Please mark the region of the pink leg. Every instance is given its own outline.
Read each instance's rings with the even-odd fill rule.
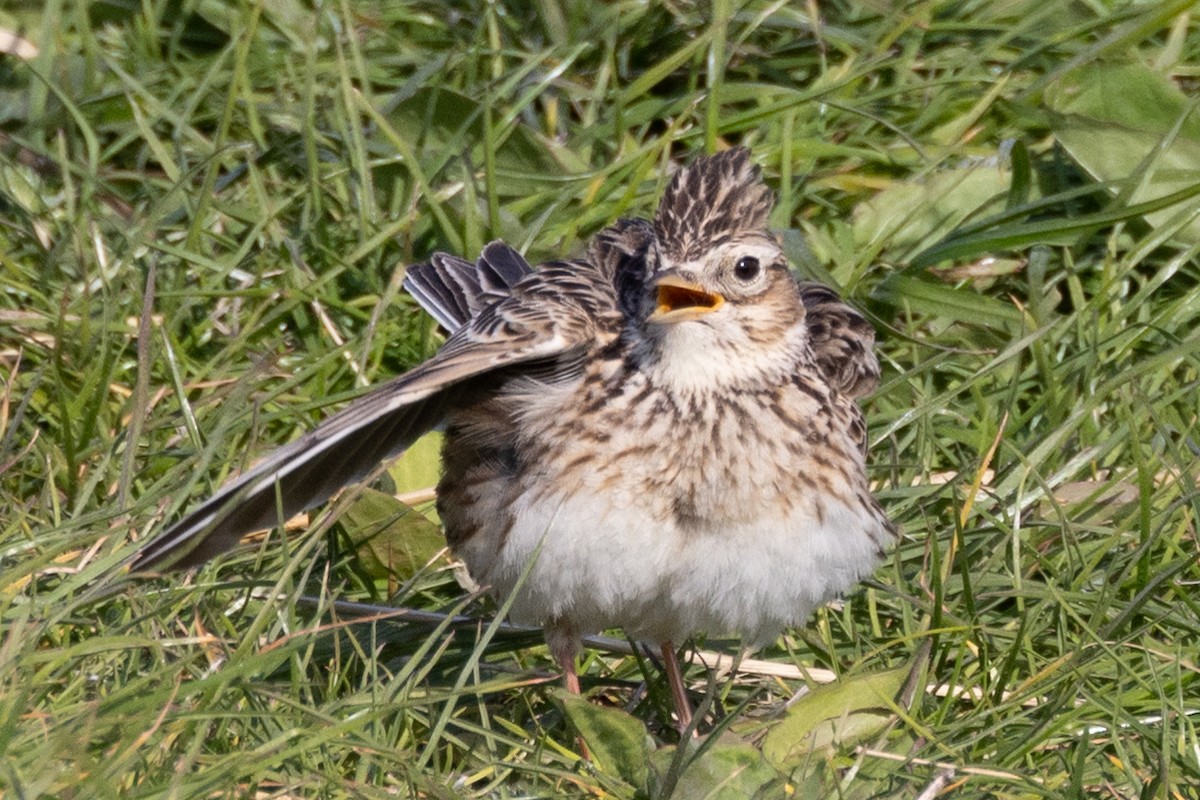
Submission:
[[[670,688],[678,722],[679,731],[683,732],[692,724],[692,713],[690,703],[687,697],[679,664],[675,652],[674,646],[668,641],[662,641],[661,646],[661,652]]]
[[[579,637],[573,630],[548,625],[545,629],[546,640],[552,656],[563,672],[564,688],[573,695],[581,695],[581,687],[575,661],[579,648]],[[590,754],[585,741],[580,735],[577,740],[580,755],[586,761],[590,761]]]
[[[565,688],[570,692],[577,695],[581,694],[580,684],[575,664],[575,660],[580,648],[580,642],[578,634],[570,628],[555,624],[550,624],[545,627],[545,636],[551,655],[562,670]]]
[[[574,655],[564,661],[560,661],[559,664],[563,671],[563,679],[566,690],[572,694],[577,695],[581,695],[581,689],[579,679],[576,668]]]

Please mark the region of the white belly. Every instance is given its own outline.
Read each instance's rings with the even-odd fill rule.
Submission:
[[[618,626],[636,639],[681,641],[698,632],[740,635],[747,644],[759,646],[774,639],[783,628],[801,624],[817,606],[856,585],[877,563],[878,546],[870,534],[878,528],[877,520],[861,517],[839,503],[827,503],[823,522],[805,512],[794,511],[790,517],[705,531],[681,531],[675,521],[655,522],[635,498],[577,492],[568,497],[521,498],[513,510],[516,519],[499,554],[481,541],[459,551],[477,580],[507,599],[527,568],[531,568],[509,613],[514,622],[533,625],[566,624],[582,635]]]
[[[679,642],[698,632],[738,636],[755,646],[773,640],[783,628],[801,624],[817,606],[848,590],[872,571],[891,532],[885,517],[866,491],[860,452],[843,427],[851,417],[846,400],[783,387],[682,401],[647,391],[644,376],[626,375],[620,395],[581,418],[571,411],[587,406],[592,396],[569,388],[521,397],[519,422],[530,470],[483,472],[476,490],[457,498],[465,532],[455,547],[476,580],[506,600],[529,569],[509,613],[515,622],[591,633],[618,626],[637,639]]]

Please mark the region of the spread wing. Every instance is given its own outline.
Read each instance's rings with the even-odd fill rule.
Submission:
[[[445,253],[435,253],[429,263],[412,266],[406,272],[403,286],[415,300],[448,331],[453,332],[464,325],[486,307],[506,297],[511,287],[533,271],[527,260],[500,240],[487,245],[475,264]]]
[[[818,367],[830,385],[851,397],[858,398],[870,393],[877,387],[880,376],[880,368],[873,349],[876,334],[869,321],[860,313],[842,301],[832,289],[821,284],[805,282],[801,284],[801,297],[807,312],[806,321],[810,343],[816,357]]]
[[[364,395],[305,435],[271,453],[142,548],[135,556],[133,569],[178,568],[198,564],[235,545],[244,534],[270,526],[326,500],[343,487],[364,477],[383,460],[397,455],[443,419],[468,381],[476,388],[492,373],[525,364],[544,373],[548,363],[570,363],[572,354],[590,347],[596,338],[596,325],[615,306],[610,285],[586,262],[556,263],[519,278],[509,287],[489,286],[498,299],[485,306],[476,305],[465,325],[456,330],[432,359]],[[446,294],[451,321],[480,297],[473,292],[471,301]],[[455,271],[463,261],[444,259]],[[500,257],[514,257],[529,268],[513,250]],[[504,382],[503,376],[496,376],[494,389]],[[493,257],[503,246],[492,244]],[[440,286],[454,285],[449,279]]]

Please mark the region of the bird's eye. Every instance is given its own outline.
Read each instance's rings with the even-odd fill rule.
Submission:
[[[760,264],[758,259],[750,256],[744,256],[737,261],[734,267],[734,273],[737,278],[745,283],[754,280],[760,274]]]

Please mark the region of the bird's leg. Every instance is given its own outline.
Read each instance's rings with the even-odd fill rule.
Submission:
[[[581,694],[581,689],[575,661],[580,648],[580,642],[579,635],[571,628],[559,623],[545,625],[545,637],[552,657],[562,670],[563,674],[564,686],[568,692],[577,695]]]
[[[559,663],[563,671],[563,679],[566,690],[572,694],[577,695],[581,695],[581,688],[575,662],[575,658],[573,654]]]
[[[581,695],[581,688],[575,661],[580,648],[579,635],[572,629],[557,625],[546,625],[545,636],[552,657],[562,670],[565,689],[571,694]],[[577,746],[583,760],[590,761],[590,752],[582,736],[577,734]]]
[[[661,652],[671,691],[673,702],[678,720],[678,727],[681,733],[687,730],[692,722],[692,710],[688,699],[675,649],[670,641],[662,641],[661,646]]]

